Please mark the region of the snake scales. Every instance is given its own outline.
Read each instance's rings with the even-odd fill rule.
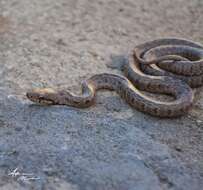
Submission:
[[[82,95],[78,96],[64,90],[57,91],[49,88],[39,89],[33,89],[26,94],[31,101],[42,104],[48,104],[55,105],[53,104],[73,106],[81,108],[90,106],[93,104],[97,90],[102,89],[107,89],[116,91],[125,101],[138,110],[154,116],[163,117],[175,117],[180,116],[188,112],[191,107],[194,98],[192,88],[203,85],[203,46],[193,42],[183,39],[168,38],[166,39],[160,39],[144,43],[135,47],[133,54],[129,56],[129,62],[122,65],[122,70],[125,76],[104,73],[102,74],[96,74],[82,83]],[[153,93],[165,94],[173,96],[175,100],[169,101],[160,101],[150,98],[141,92],[145,91]]]

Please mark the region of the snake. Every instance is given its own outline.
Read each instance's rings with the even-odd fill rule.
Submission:
[[[113,90],[132,107],[144,113],[161,118],[167,118],[178,117],[188,113],[192,106],[194,101],[194,93],[193,89],[203,85],[203,46],[199,43],[179,38],[160,38],[137,45],[128,56],[128,61],[121,65],[121,69],[123,75],[119,74],[103,73],[94,75],[82,82],[82,92],[80,96],[66,90],[58,90],[50,88],[37,88],[29,90],[26,94],[27,98],[33,102],[44,105],[65,105],[80,108],[86,108],[91,106],[95,102],[96,92],[101,89]],[[146,94],[145,91],[150,93],[170,95],[174,98],[171,100],[161,101]]]

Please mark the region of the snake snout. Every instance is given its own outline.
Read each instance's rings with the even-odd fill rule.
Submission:
[[[36,102],[38,99],[40,95],[40,94],[35,92],[31,90],[26,93],[26,97],[30,100]]]

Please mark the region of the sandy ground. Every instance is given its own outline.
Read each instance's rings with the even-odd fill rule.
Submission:
[[[196,41],[203,44],[203,0],[156,0],[152,1],[148,0],[143,1],[139,0],[68,0],[34,0],[30,1],[24,0],[0,0],[0,88],[3,93],[10,96],[1,101],[10,101],[10,97],[21,103],[21,108],[31,104],[25,97],[25,92],[32,87],[48,87],[67,88],[78,91],[81,81],[97,73],[107,72],[114,73],[120,73],[108,67],[108,63],[119,61],[124,57],[128,55],[135,45],[152,39],[166,37],[180,37]],[[190,113],[180,119],[166,120],[154,118],[143,114],[129,107],[114,92],[102,92],[98,94],[97,104],[91,108],[82,111],[93,129],[98,118],[94,114],[107,118],[112,118],[117,121],[123,122],[127,125],[131,125],[138,129],[155,142],[167,147],[171,157],[179,161],[188,171],[188,175],[196,180],[193,185],[199,189],[203,174],[203,89],[196,89],[196,102]],[[106,189],[106,179],[94,186],[81,186],[79,181],[85,176],[81,175],[77,180],[70,174],[65,175],[65,179],[62,183],[59,172],[50,178],[41,186],[20,186],[17,180],[8,179],[5,173],[15,168],[15,165],[4,165],[5,160],[1,160],[2,175],[0,189],[21,189],[26,188],[41,189],[96,189]],[[158,189],[191,189],[178,182],[174,183],[174,175],[172,179],[159,178]],[[4,143],[9,143],[5,136],[9,132],[0,128],[1,143],[2,148]],[[5,123],[10,123],[10,119],[6,120],[5,110],[1,107],[1,120]],[[121,185],[109,186],[113,189],[134,189],[130,186]],[[139,189],[153,189],[153,187],[142,185]],[[43,123],[43,118],[39,116],[38,121]],[[76,118],[79,113],[73,111]],[[15,137],[15,129],[11,127]],[[67,181],[71,181],[74,185],[70,185]],[[56,183],[62,184],[59,188]],[[13,103],[8,103],[11,107]]]

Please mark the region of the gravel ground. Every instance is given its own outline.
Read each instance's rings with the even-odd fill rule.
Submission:
[[[194,107],[188,115],[178,119],[157,119],[139,112],[129,107],[114,92],[102,92],[98,94],[96,105],[85,110],[59,106],[47,107],[34,105],[25,98],[25,92],[32,87],[50,87],[71,89],[76,92],[80,89],[80,82],[94,74],[103,72],[118,73],[120,72],[109,68],[108,64],[123,61],[135,45],[152,39],[171,36],[185,38],[203,43],[203,0],[197,0],[144,0],[96,0],[31,0],[0,0],[0,132],[0,190],[22,190],[26,189],[43,190],[77,190],[105,189],[174,190],[201,190],[203,179],[203,89],[196,89],[196,101]],[[10,174],[17,168],[14,176]]]

